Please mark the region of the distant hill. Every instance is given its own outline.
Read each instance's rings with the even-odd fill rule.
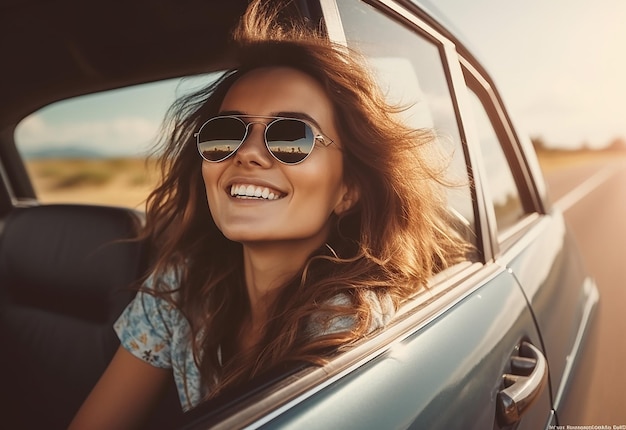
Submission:
[[[47,148],[32,150],[26,150],[21,153],[27,159],[70,159],[75,158],[88,159],[107,158],[108,156],[96,150],[87,148],[77,147],[64,147],[58,148]]]

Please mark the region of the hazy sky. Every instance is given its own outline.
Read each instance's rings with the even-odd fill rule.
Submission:
[[[173,79],[160,82],[89,95],[55,103],[36,112],[25,119],[16,128],[15,139],[19,150],[23,150],[26,156],[45,150],[77,147],[94,151],[105,156],[146,155],[155,144],[165,112],[176,98],[210,81],[206,76],[197,78]]]
[[[584,143],[591,147],[602,147],[617,137],[626,137],[626,17],[626,0],[430,0],[451,21],[492,76],[518,126],[532,136],[541,137],[552,147],[576,147]],[[145,151],[153,142],[165,109],[186,86],[179,87],[176,80],[139,88],[83,98],[80,103],[64,102],[34,114],[18,127],[15,137],[19,148],[30,151],[46,148],[76,146],[95,148],[102,153],[113,155]],[[198,83],[191,80],[192,87]]]
[[[585,142],[590,146],[602,146],[618,136],[626,137],[626,0],[431,0],[436,7],[452,21],[494,79],[509,109],[520,124],[533,136],[540,136],[553,146],[574,146]]]

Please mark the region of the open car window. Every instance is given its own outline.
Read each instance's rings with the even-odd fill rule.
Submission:
[[[401,25],[363,2],[356,0],[348,0],[337,3],[348,45],[364,53],[381,87],[390,103],[404,109],[400,114],[405,122],[416,129],[424,128],[433,130],[437,137],[433,148],[446,158],[446,179],[449,184],[446,188],[447,206],[452,222],[462,236],[472,244],[477,245],[477,227],[468,167],[466,160],[466,150],[463,145],[448,76],[446,70],[443,45],[434,37],[425,33],[419,33],[409,26]]]

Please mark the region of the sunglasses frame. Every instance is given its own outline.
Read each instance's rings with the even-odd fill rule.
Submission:
[[[274,116],[246,115],[219,115],[211,118],[203,123],[194,135],[196,142],[196,146],[199,153],[203,160],[213,163],[218,163],[226,160],[235,154],[244,143],[249,135],[250,126],[254,124],[260,124],[264,126],[263,138],[266,148],[273,158],[279,162],[286,165],[291,166],[299,164],[305,161],[313,151],[316,143],[319,142],[326,147],[335,142],[322,133],[319,128],[308,121],[301,118]],[[303,159],[295,162],[286,162],[278,158],[271,150],[267,138],[267,130],[273,124],[282,120],[300,121],[310,128],[313,133],[313,142],[309,151]],[[245,132],[238,145],[234,148],[230,154],[218,160],[210,160],[205,158],[200,148],[200,143],[199,138],[203,128],[210,122],[222,118],[232,118],[240,121],[245,127]],[[258,121],[255,119],[268,120],[272,120],[268,122]],[[247,118],[251,118],[256,120],[248,121],[243,121]]]

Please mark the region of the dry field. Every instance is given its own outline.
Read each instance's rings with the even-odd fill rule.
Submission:
[[[91,203],[129,207],[143,210],[145,200],[157,181],[158,173],[154,162],[136,158],[113,158],[111,159],[53,159],[31,160],[27,161],[26,165],[33,182],[39,201],[47,203]]]
[[[153,161],[147,162],[143,159],[133,158],[116,158],[112,159],[44,159],[27,161],[27,168],[33,180],[36,192],[40,201],[46,203],[91,203],[144,209],[145,200],[157,181],[158,174]],[[594,160],[613,159],[617,157],[626,157],[626,151],[542,151],[538,154],[541,167],[546,172],[576,164],[586,163]]]
[[[557,151],[540,151],[537,153],[540,166],[544,172],[547,172],[570,166],[589,163],[589,162],[613,160],[617,158],[626,158],[626,151],[620,150],[608,150],[598,151],[590,150],[568,151]]]

